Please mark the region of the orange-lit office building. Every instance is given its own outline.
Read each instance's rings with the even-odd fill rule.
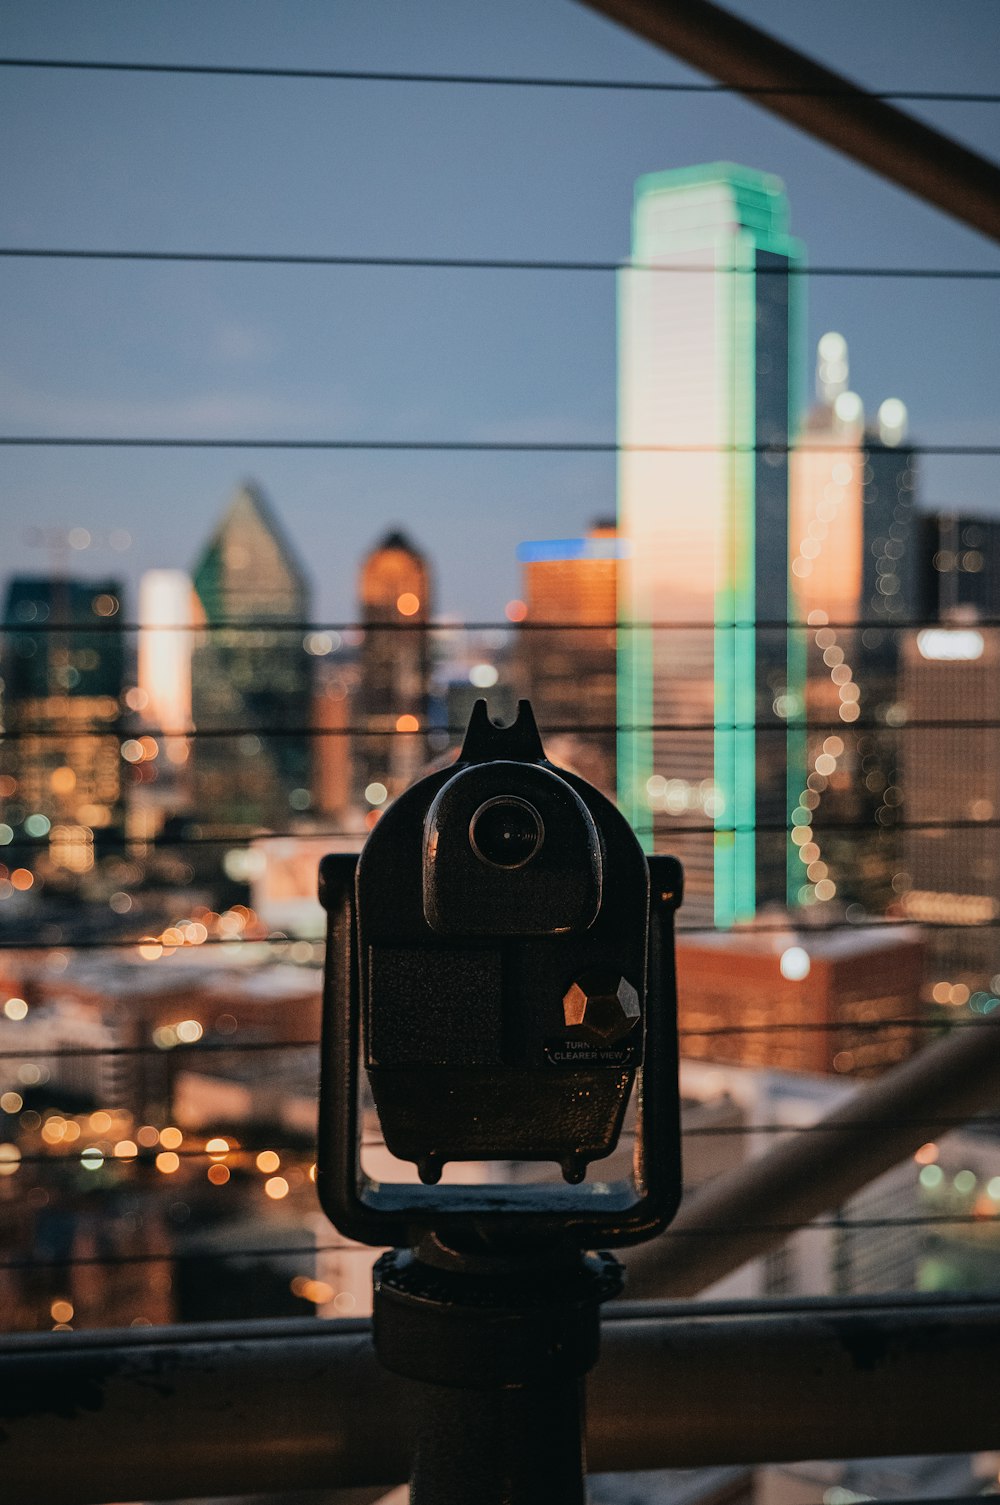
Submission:
[[[351,762],[355,805],[371,813],[412,783],[426,760],[430,669],[431,580],[428,562],[406,535],[393,529],[371,550],[362,563],[359,579],[360,619],[364,635],[359,652],[359,679],[353,700]]]
[[[523,692],[529,695],[549,756],[557,763],[567,764],[610,795],[615,786],[616,696],[616,616],[622,544],[613,521],[596,522],[583,537],[525,542],[518,547],[525,611],[518,652]]]
[[[322,664],[317,665],[313,706],[314,743],[312,760],[314,807],[318,813],[344,819],[350,806],[351,794],[351,762],[350,729],[351,705],[348,681],[345,673]]]

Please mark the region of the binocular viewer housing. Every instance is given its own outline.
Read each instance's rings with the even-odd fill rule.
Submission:
[[[418,781],[389,807],[370,834],[359,859],[349,853],[323,859],[320,892],[329,916],[318,1186],[323,1207],[340,1230],[369,1243],[400,1244],[472,1219],[486,1238],[515,1228],[592,1247],[598,1232],[605,1242],[631,1242],[666,1224],[676,1207],[680,1186],[672,916],[680,898],[681,870],[673,858],[646,858],[627,822],[604,796],[577,776],[548,763],[527,701],[510,728],[494,724],[478,701],[457,762]],[[422,1185],[376,1183],[363,1174],[357,1145],[362,1071],[390,1154],[416,1165]],[[436,1185],[449,1161],[550,1161],[560,1165],[564,1184]],[[613,1152],[639,1070],[643,1081],[632,1182],[586,1182],[588,1166]]]

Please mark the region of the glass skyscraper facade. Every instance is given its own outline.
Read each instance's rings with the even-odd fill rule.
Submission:
[[[192,717],[199,735],[194,758],[195,812],[204,828],[281,827],[310,804],[311,770],[312,660],[303,647],[303,627],[309,617],[309,594],[304,574],[268,502],[256,486],[241,486],[201,555],[193,573],[196,620],[200,626],[192,659]]]
[[[669,846],[686,864],[688,917],[726,925],[751,917],[766,902],[785,902],[794,871],[787,834],[790,803],[803,785],[804,738],[787,724],[803,712],[801,646],[789,638],[788,507],[789,375],[795,280],[784,274],[802,255],[787,231],[788,206],[778,179],[742,168],[720,164],[646,175],[636,184],[631,264],[620,277],[619,527],[630,551],[622,576],[619,619],[619,799],[647,849]]]
[[[23,863],[57,887],[70,885],[93,869],[97,858],[121,848],[124,825],[123,765],[120,753],[126,639],[118,626],[122,613],[122,587],[116,579],[86,580],[50,577],[14,577],[8,585],[0,646],[0,687],[5,738],[0,753],[0,822],[5,828],[4,858],[12,867]]]

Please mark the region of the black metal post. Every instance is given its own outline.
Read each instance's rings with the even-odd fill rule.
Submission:
[[[453,1505],[474,1500],[485,1505],[584,1505],[581,1381],[569,1379],[555,1385],[536,1385],[488,1391],[457,1390],[431,1385],[420,1385],[421,1398],[417,1408],[417,1439],[411,1475],[411,1505]]]
[[[418,1255],[392,1250],[375,1264],[374,1338],[378,1356],[387,1369],[415,1381],[415,1439],[410,1505],[572,1505],[584,1503],[583,1376],[598,1357],[600,1303],[621,1290],[621,1267],[610,1255],[529,1256],[463,1255],[428,1239]]]

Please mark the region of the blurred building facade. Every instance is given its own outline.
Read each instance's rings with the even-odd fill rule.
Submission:
[[[131,851],[145,852],[171,818],[191,811],[191,697],[194,602],[190,577],[182,570],[153,569],[142,574],[139,587],[137,682],[126,698],[140,725],[148,729],[146,737],[137,739],[144,753],[136,768],[141,777],[132,788],[127,820]]]
[[[927,626],[907,634],[903,649],[902,696],[908,720],[900,735],[907,816],[903,850],[905,887],[900,900],[903,913],[927,926],[931,965],[928,981],[931,1002],[952,1006],[979,999],[983,1008],[995,1007],[1000,985],[1000,868],[994,829],[1000,814],[1000,629],[953,622]]]
[[[303,628],[309,616],[309,593],[303,570],[261,490],[248,483],[239,489],[193,570],[196,636],[192,660],[192,716],[196,731],[193,778],[194,810],[201,826],[222,829],[263,826],[280,829],[311,804],[312,657],[303,648]]]
[[[615,787],[617,606],[622,545],[614,521],[596,521],[584,537],[521,543],[516,554],[522,567],[524,614],[519,643],[519,660],[524,691],[530,698],[548,754],[556,763],[568,764],[611,796]]]
[[[390,530],[362,561],[358,585],[360,620],[364,636],[359,651],[357,688],[354,697],[352,721],[352,785],[356,807],[374,810],[409,786],[427,759],[430,679],[431,578],[428,563],[412,541],[400,530]]]
[[[150,722],[163,734],[175,733],[182,738],[191,725],[191,673],[193,601],[190,578],[181,570],[154,569],[143,573],[139,586],[138,688],[141,693],[142,709]]]
[[[920,615],[944,620],[955,615],[991,619],[1000,618],[1000,520],[978,515],[966,515],[953,512],[939,512],[921,517],[921,545],[919,565]]]
[[[15,577],[9,584],[5,603],[3,646],[3,719],[5,732],[0,773],[0,820],[10,829],[6,857],[53,880],[70,883],[92,870],[96,855],[121,845],[125,808],[120,736],[125,669],[124,639],[115,621],[122,613],[122,588],[116,580],[88,581],[56,577]]]
[[[333,817],[342,822],[347,818],[351,800],[351,732],[350,721],[352,709],[349,681],[343,670],[333,669],[321,662],[316,666],[312,722],[315,733],[312,760],[313,786],[313,802],[316,813]]]
[[[0,1010],[0,1291],[8,1327],[132,1325],[191,1320],[225,1311],[243,1317],[314,1309],[314,1299],[299,1300],[291,1282],[313,1275],[316,1209],[309,1169],[314,1158],[316,1058],[321,979],[316,966],[261,960],[252,946],[203,946],[207,938],[257,940],[267,933],[250,910],[239,908],[183,922],[135,953],[78,952],[62,971],[36,950],[4,952]],[[203,1042],[209,1050],[192,1056],[190,1047]]]
[[[688,915],[726,925],[751,917],[763,902],[785,902],[794,868],[786,836],[790,797],[797,797],[804,777],[802,739],[788,733],[787,708],[800,694],[800,664],[788,652],[788,463],[793,279],[784,274],[801,259],[799,246],[788,236],[788,206],[777,178],[725,164],[648,175],[636,183],[631,263],[621,277],[619,526],[630,551],[621,591],[618,781],[621,805],[648,848],[669,845],[686,864]]]
[[[842,335],[828,331],[817,350],[816,397],[792,456],[790,508],[791,569],[796,619],[806,624],[807,775],[793,815],[798,829],[799,897],[806,902],[836,899],[879,914],[893,898],[892,881],[900,866],[898,820],[902,801],[896,729],[900,630],[919,613],[918,562],[919,528],[914,509],[915,457],[906,440],[906,411],[899,399],[889,398],[879,408],[876,422],[866,426],[860,397],[849,389],[848,346]]]

